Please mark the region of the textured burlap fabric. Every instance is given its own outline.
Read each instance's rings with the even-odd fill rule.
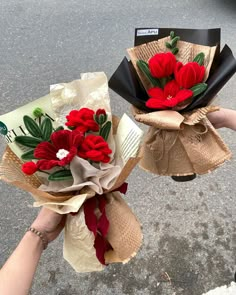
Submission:
[[[106,237],[113,249],[105,253],[105,260],[107,264],[120,262],[125,263],[129,261],[134,256],[135,256],[142,243],[142,234],[139,222],[127,204],[122,198],[119,192],[106,193],[106,198],[108,203],[106,207],[106,212],[109,222],[109,229],[107,237]],[[100,271],[104,269],[104,265],[101,264],[96,257],[96,252],[94,246],[94,235],[87,227],[85,223],[84,210],[83,212],[83,206],[75,216],[68,215],[65,231],[64,251],[64,257],[73,267],[78,272],[83,272]]]
[[[142,45],[127,49],[129,55],[132,63],[142,83],[146,90],[147,90],[153,86],[143,73],[137,66],[137,61],[142,60],[146,62],[153,56],[158,53],[164,52],[168,52],[170,51],[165,45],[166,42],[170,42],[170,37],[160,39],[157,41],[150,42]],[[178,54],[176,55],[176,59],[184,64],[188,62],[192,62],[196,55],[201,52],[205,53],[204,65],[206,69],[205,74],[204,81],[206,81],[208,77],[210,70],[214,57],[216,49],[216,46],[212,47],[200,45],[195,44],[183,41],[178,41],[177,46],[179,50]]]
[[[142,156],[141,160],[139,164],[141,168],[148,171],[159,175],[178,176],[182,176],[194,174],[204,174],[210,172],[231,158],[231,153],[219,135],[206,117],[207,113],[218,110],[218,107],[208,106],[183,115],[175,111],[161,111],[149,113],[145,113],[133,107],[133,113],[136,120],[145,124],[151,126],[148,131],[145,137],[141,152]]]
[[[106,195],[108,203],[106,207],[106,214],[110,223],[107,239],[112,247],[114,251],[108,251],[105,257],[107,263],[116,262],[127,262],[134,256],[135,256],[142,243],[142,234],[139,222],[129,207],[126,203],[122,198],[119,192],[114,192]]]
[[[65,193],[61,194],[61,193],[57,194],[44,192],[37,188],[43,183],[38,176],[34,175],[29,176],[23,173],[21,169],[23,162],[13,153],[9,147],[7,147],[0,163],[0,179],[22,189],[34,195],[43,200],[52,201],[65,201],[69,199],[75,195],[74,193]]]

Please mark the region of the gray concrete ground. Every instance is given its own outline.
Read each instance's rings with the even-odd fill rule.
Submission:
[[[186,183],[176,183],[168,177],[160,177],[146,173],[137,168],[129,178],[129,189],[126,199],[142,223],[144,236],[143,246],[135,259],[125,265],[112,265],[100,273],[78,274],[62,259],[62,237],[53,243],[43,255],[34,282],[31,294],[43,295],[102,294],[122,294],[199,295],[208,290],[232,281],[235,269],[236,258],[236,217],[235,182],[236,162],[235,158],[230,162],[208,175],[197,177],[194,181]],[[178,1],[166,0],[158,1],[122,0],[110,1],[92,0],[88,1],[74,0],[21,0],[1,0],[0,7],[1,14],[0,23],[0,114],[5,113],[48,93],[50,84],[78,79],[80,72],[93,71],[105,71],[109,78],[125,54],[125,49],[132,46],[135,27],[149,26],[164,27],[207,28],[222,27],[222,46],[226,41],[236,55],[236,4],[234,0],[202,0],[194,1],[186,0]],[[2,265],[23,235],[25,229],[37,215],[37,210],[32,208],[33,200],[29,195],[4,183],[0,183],[0,265]],[[219,103],[224,107],[235,108],[236,89],[235,76],[220,93]],[[111,91],[113,112],[119,116],[129,109],[129,104]],[[229,130],[220,131],[235,156],[236,150],[235,133]],[[165,271],[170,276],[171,282],[165,277]],[[1,152],[5,146],[1,140]]]

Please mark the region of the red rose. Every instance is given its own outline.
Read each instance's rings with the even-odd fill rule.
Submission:
[[[175,70],[175,78],[178,83],[180,86],[181,87],[188,89],[192,87],[197,84],[202,82],[204,78],[205,72],[205,68],[204,66],[200,66],[197,62],[190,62],[185,65],[184,65],[180,62],[179,61],[176,65]]]
[[[32,162],[27,162],[22,165],[22,170],[25,174],[30,175],[34,174],[38,169],[37,170],[37,166],[34,162],[30,161]]]
[[[192,91],[188,89],[181,89],[175,80],[172,80],[165,85],[164,89],[159,88],[157,87],[149,89],[148,92],[150,99],[147,100],[146,105],[147,107],[155,109],[166,109],[171,108],[177,105],[181,102],[189,98],[193,95]]]
[[[107,142],[103,139],[103,137],[91,134],[85,138],[85,139],[79,148],[78,152],[78,156],[85,159],[89,159],[96,162],[102,162],[107,163],[110,161],[110,157],[108,155],[112,153],[112,151],[109,147]]]
[[[79,110],[72,110],[66,118],[67,120],[66,126],[72,127],[83,133],[84,133],[91,130],[92,131],[97,132],[99,129],[99,127],[97,123],[95,122],[94,117],[95,112],[92,110],[87,108],[83,108]]]
[[[155,55],[151,58],[150,59],[148,63],[149,63],[149,68],[151,73],[153,77],[160,78],[167,77],[174,73],[174,71],[176,64],[176,59],[174,55],[170,52],[166,52],[168,53],[159,53]]]
[[[98,109],[96,112],[95,117],[94,115],[95,120],[99,125],[103,125],[107,120],[107,115],[105,110],[103,109]]]
[[[106,111],[103,109],[98,109],[96,112],[96,116],[105,115],[106,115]]]

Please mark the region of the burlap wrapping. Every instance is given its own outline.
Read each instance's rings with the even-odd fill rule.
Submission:
[[[120,262],[125,263],[135,256],[142,243],[142,234],[139,222],[138,221],[127,204],[122,198],[119,192],[106,193],[106,198],[108,203],[106,207],[106,214],[109,221],[109,229],[107,239],[113,249],[105,253],[105,260],[108,264],[116,262]],[[89,231],[85,223],[84,212],[82,207],[76,216],[69,215],[67,221],[65,229],[64,254],[64,258],[70,263],[77,272],[83,272],[100,271],[104,269],[104,265],[101,264],[96,257],[94,246],[94,237],[93,233]]]
[[[127,49],[129,55],[132,63],[145,89],[147,90],[153,86],[143,73],[137,66],[137,60],[144,60],[146,63],[153,56],[158,53],[162,52],[166,52],[170,51],[165,45],[166,42],[170,42],[170,37],[160,39],[157,41],[150,42],[142,45]],[[195,44],[183,41],[178,41],[177,46],[179,50],[178,54],[176,55],[176,59],[184,64],[188,62],[192,62],[196,55],[202,52],[205,54],[204,65],[206,69],[204,79],[205,82],[208,77],[210,70],[214,57],[216,49],[216,46],[212,47]]]
[[[219,135],[206,117],[207,113],[218,110],[218,107],[208,106],[208,107],[197,109],[189,113],[181,114],[175,111],[167,110],[149,113],[145,113],[133,107],[133,113],[136,120],[147,125],[151,126],[148,131],[145,137],[141,152],[142,156],[141,160],[139,164],[141,168],[148,171],[159,175],[174,176],[184,176],[194,174],[204,174],[210,172],[231,158],[231,153]]]
[[[114,193],[107,194],[106,197],[108,201],[108,205],[106,207],[106,214],[110,223],[110,225],[107,237],[108,240],[114,250],[107,252],[105,257],[107,263],[116,262],[122,262],[124,263],[134,256],[135,256],[142,243],[142,234],[139,223],[137,219],[129,207],[126,203],[122,198],[119,192],[112,192]]]

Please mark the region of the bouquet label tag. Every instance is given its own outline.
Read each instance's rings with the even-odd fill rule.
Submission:
[[[133,158],[137,157],[137,156],[142,138],[144,132],[127,116],[129,115],[124,114],[120,120],[117,131],[116,138],[116,145],[118,149],[118,151],[122,158],[125,164],[129,159],[129,158]]]
[[[149,29],[138,29],[136,32],[136,36],[143,36],[158,35],[159,33],[159,29],[155,28],[151,28]]]

